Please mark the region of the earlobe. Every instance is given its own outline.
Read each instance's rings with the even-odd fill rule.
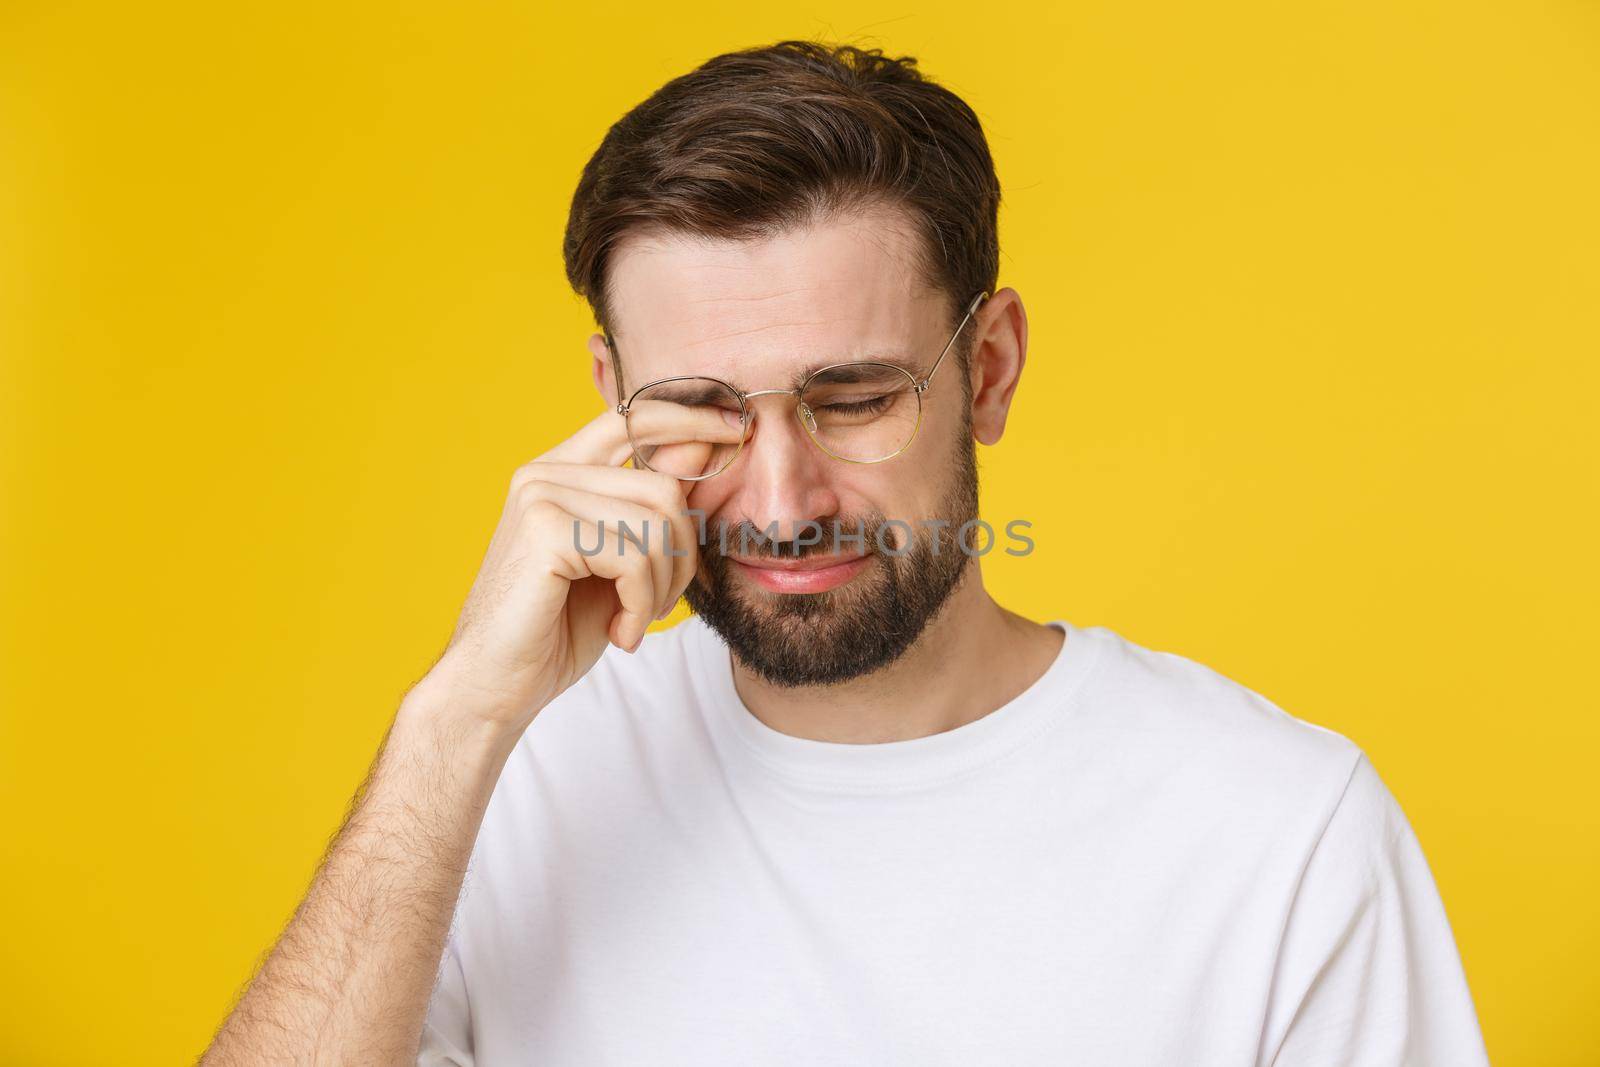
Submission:
[[[991,409],[981,412],[975,410],[972,422],[974,438],[981,444],[989,447],[998,443],[1003,435],[1008,412],[1005,408]]]

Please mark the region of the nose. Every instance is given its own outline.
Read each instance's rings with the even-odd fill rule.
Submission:
[[[736,479],[736,488],[721,510],[730,522],[747,519],[765,536],[775,526],[777,540],[788,541],[800,536],[801,524],[835,515],[839,499],[829,483],[832,462],[809,437],[805,421],[811,414],[792,392],[752,401],[753,394],[746,395],[746,410],[753,424],[739,459],[724,476]]]

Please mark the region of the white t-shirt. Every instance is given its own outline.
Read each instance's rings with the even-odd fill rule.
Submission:
[[[1049,670],[1012,702],[960,728],[914,740],[858,745],[805,740],[767,728],[737,697],[727,646],[698,617],[647,639],[633,657],[610,648],[592,672],[539,715],[509,760],[485,817],[440,972],[419,1063],[431,1065],[940,1065],[1477,1067],[1488,1062],[1457,948],[1428,865],[1404,814],[1361,750],[1342,735],[1292,717],[1255,693],[1188,659],[1139,647],[1106,628],[1054,623],[1068,635]]]

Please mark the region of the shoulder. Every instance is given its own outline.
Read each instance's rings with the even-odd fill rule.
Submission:
[[[1098,680],[1103,696],[1115,696],[1113,712],[1131,729],[1163,729],[1185,735],[1207,735],[1272,746],[1285,752],[1352,760],[1360,751],[1348,737],[1328,728],[1295,716],[1246,684],[1181,654],[1148,648],[1102,626],[1086,630],[1102,645]]]
[[[1296,716],[1242,682],[1181,654],[1148,648],[1102,626],[1083,631],[1100,645],[1098,666],[1083,708],[1091,730],[1104,731],[1131,761],[1144,763],[1152,772],[1172,775],[1216,800],[1243,808],[1295,809],[1316,821],[1331,816],[1365,755],[1360,747],[1344,734]]]

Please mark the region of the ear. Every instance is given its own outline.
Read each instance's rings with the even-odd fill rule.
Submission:
[[[982,444],[993,445],[1002,437],[1012,401],[1025,362],[1027,343],[1027,319],[1020,296],[1013,288],[1001,290],[984,303],[975,315],[971,326],[975,336],[970,362],[972,381],[972,420],[974,437]]]
[[[604,333],[596,332],[587,340],[587,345],[593,357],[592,373],[595,384],[603,403],[610,407],[615,407],[622,402],[616,387],[611,356]]]

